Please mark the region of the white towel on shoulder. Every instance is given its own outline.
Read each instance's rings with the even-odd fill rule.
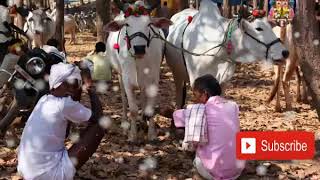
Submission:
[[[187,143],[192,143],[194,142],[202,144],[206,144],[208,141],[208,130],[206,118],[205,109],[205,104],[195,104],[191,105],[188,105],[184,115],[185,119],[185,133],[184,142]]]

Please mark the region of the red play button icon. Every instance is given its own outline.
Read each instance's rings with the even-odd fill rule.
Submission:
[[[248,149],[251,145],[247,142],[246,143],[246,149]]]

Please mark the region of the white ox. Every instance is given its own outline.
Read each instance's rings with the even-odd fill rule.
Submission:
[[[74,16],[70,14],[66,14],[65,16],[64,14],[64,32],[65,34],[68,33],[71,35],[71,38],[69,43],[71,44],[71,43],[75,44],[76,42],[76,32],[77,24]],[[56,21],[57,12],[55,8],[49,15],[49,17],[55,21]]]
[[[46,44],[47,41],[54,36],[55,32],[55,21],[53,20],[47,15],[46,10],[40,9],[35,10],[31,11],[33,12],[29,12],[26,22],[24,26],[24,30],[28,36],[33,42],[33,45],[37,47],[41,47]]]
[[[38,9],[31,12],[30,11],[26,21],[26,22],[24,26],[24,30],[27,34],[30,39],[33,40],[33,45],[37,47],[41,47],[46,44],[48,40],[54,36],[56,28],[56,12],[55,10],[50,14],[46,12],[47,11],[42,9]],[[64,18],[64,33],[70,33],[71,35],[70,43],[75,43],[76,41],[76,22],[73,16],[71,15],[65,15]]]
[[[116,20],[111,22],[107,25],[105,30],[111,31],[107,41],[107,51],[115,68],[120,74],[119,80],[123,106],[123,118],[127,120],[127,104],[129,104],[130,117],[131,121],[130,120],[129,142],[137,142],[137,128],[136,121],[138,117],[138,102],[134,90],[139,87],[142,96],[141,99],[142,106],[145,117],[152,117],[155,105],[160,72],[160,66],[162,59],[164,47],[164,42],[154,36],[153,29],[163,37],[164,35],[160,28],[168,27],[171,23],[170,19],[160,18],[153,18],[149,16],[130,16],[125,19],[123,14],[116,17]],[[148,140],[152,141],[156,139],[155,126],[153,120],[151,118],[149,123],[148,132]],[[118,45],[120,47],[119,51],[114,47]]]
[[[255,20],[251,23],[243,19],[239,22],[230,20],[222,17],[216,4],[208,0],[202,0],[200,6],[200,11],[188,9],[174,15],[171,19],[174,25],[169,28],[169,33],[167,40],[176,46],[181,47],[183,37],[183,45],[186,50],[196,53],[202,53],[208,50],[207,54],[215,54],[215,56],[193,56],[185,51],[184,56],[186,63],[185,67],[181,50],[168,45],[166,51],[166,60],[173,72],[176,88],[177,107],[182,107],[184,103],[183,91],[184,83],[190,81],[191,87],[195,79],[206,74],[211,74],[222,84],[229,80],[234,74],[236,62],[246,63],[255,61],[257,59],[266,59],[266,55],[268,60],[277,61],[282,59],[288,57],[289,53],[280,42],[272,31],[271,27],[265,18]],[[231,32],[231,40],[233,47],[230,56],[227,52],[225,43],[222,48],[210,49],[220,44],[228,33],[228,24],[232,22],[231,27],[235,28]],[[193,16],[193,19],[185,31],[184,35],[182,38],[183,31],[187,25],[189,16]]]

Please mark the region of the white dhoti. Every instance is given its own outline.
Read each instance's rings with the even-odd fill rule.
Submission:
[[[204,178],[208,180],[212,180],[213,178],[211,174],[206,170],[201,161],[199,157],[196,156],[193,162],[194,167],[196,167],[198,173]]]
[[[58,164],[54,167],[47,171],[43,171],[44,173],[38,176],[31,178],[25,178],[25,180],[73,180],[76,170],[70,158],[69,158],[67,150],[66,149],[63,153],[62,157]],[[20,166],[22,163],[22,168],[18,166],[18,173],[25,177],[23,170],[27,170],[25,169],[27,168],[23,167],[23,162],[20,162]],[[38,171],[42,171],[41,169]]]

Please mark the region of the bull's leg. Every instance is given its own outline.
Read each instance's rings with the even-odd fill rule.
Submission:
[[[75,28],[71,28],[70,33],[70,38],[71,36],[70,40],[70,44],[75,44]]]
[[[119,82],[121,94],[122,104],[122,115],[121,124],[124,125],[127,123],[128,117],[127,119],[128,109],[127,111],[128,102],[126,96],[126,94],[122,79],[121,75],[118,75]],[[125,128],[123,128],[123,134],[126,135],[127,133],[127,129]]]
[[[304,77],[303,72],[301,76],[302,84],[301,82],[302,86],[302,102],[306,103],[307,105],[309,103],[308,98],[308,91],[306,83]]]
[[[128,80],[123,79],[124,87],[128,101],[130,114],[129,116],[130,120],[130,128],[128,140],[133,143],[137,143],[137,125],[136,121],[138,117],[138,109],[136,97],[134,93],[133,88],[130,84]]]
[[[297,102],[301,102],[301,93],[300,89],[301,83],[301,75],[300,77],[299,67],[297,66],[295,70],[297,76],[296,80],[297,84],[297,89],[296,94],[297,92],[296,100]]]
[[[180,109],[185,105],[186,93],[186,89],[187,89],[185,81],[177,76],[174,75],[174,80],[176,88],[176,107]]]
[[[76,44],[76,27],[73,27],[71,34],[71,36],[73,44]]]
[[[152,90],[147,88],[151,88],[152,83],[150,83],[144,82],[148,85],[144,85],[144,88],[141,89],[141,95],[143,115],[143,126],[144,124],[144,123],[148,122],[148,125],[147,130],[148,128],[148,133],[147,135],[148,141],[153,142],[157,140],[157,137],[156,128],[153,116],[154,116],[155,112],[155,107],[156,97],[158,96],[150,97],[153,93],[147,93]],[[152,82],[156,82],[158,81],[154,81]]]
[[[286,110],[288,111],[292,110],[292,104],[290,92],[290,81],[284,81],[282,82],[284,93],[286,105]]]
[[[156,97],[148,97],[146,93],[147,98],[147,102],[145,107],[144,110],[145,117],[148,118],[149,122],[148,127],[148,140],[151,141],[155,141],[157,138],[157,136],[155,124],[153,114],[154,116],[154,108]]]
[[[276,77],[276,81],[279,81],[277,89],[276,97],[276,101],[275,110],[276,112],[280,112],[281,110],[280,100],[280,96],[281,90],[280,92],[281,87],[280,89],[281,86],[280,85],[282,77],[282,65],[276,65],[275,68],[275,72],[277,72]]]

